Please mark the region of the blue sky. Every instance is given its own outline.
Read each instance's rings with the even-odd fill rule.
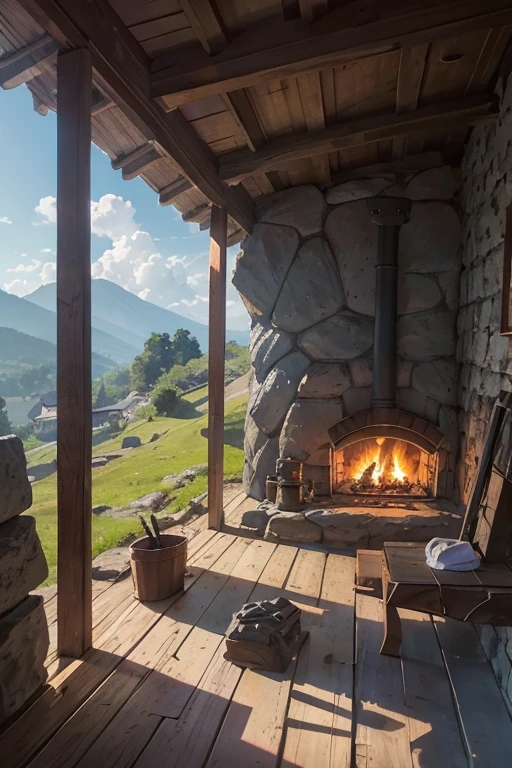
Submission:
[[[91,196],[93,203],[92,276],[110,279],[144,298],[188,317],[207,323],[208,234],[182,221],[181,216],[172,206],[159,207],[157,196],[140,178],[123,182],[120,171],[113,171],[108,157],[93,144],[91,152]],[[53,280],[56,236],[54,199],[56,194],[56,115],[50,112],[44,118],[34,111],[29,90],[24,86],[8,91],[0,90],[0,152],[3,179],[0,188],[0,234],[1,240],[0,287],[21,296],[29,293],[42,284]],[[234,329],[248,327],[248,316],[233,287],[228,283],[227,326]],[[237,246],[229,251],[228,276],[232,270],[237,250]]]

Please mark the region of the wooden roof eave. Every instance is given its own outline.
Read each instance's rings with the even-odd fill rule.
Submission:
[[[254,227],[254,205],[250,197],[241,186],[229,186],[219,179],[216,156],[196,133],[179,110],[168,114],[149,94],[150,71],[149,59],[106,0],[96,0],[93,6],[80,0],[67,3],[65,9],[54,0],[18,0],[19,4],[51,35],[64,47],[89,48],[102,93],[122,110],[147,140],[157,142],[161,150],[177,164],[187,179],[214,205],[226,208],[231,219],[247,233]]]

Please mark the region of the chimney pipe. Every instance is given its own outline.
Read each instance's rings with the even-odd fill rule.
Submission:
[[[378,257],[376,269],[375,314],[373,357],[372,407],[397,407],[397,300],[398,278],[398,248],[400,227],[409,221],[411,206],[411,201],[405,198],[383,197],[376,197],[366,200],[371,221],[379,226]]]

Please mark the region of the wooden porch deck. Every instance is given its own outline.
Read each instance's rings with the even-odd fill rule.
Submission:
[[[512,724],[494,676],[472,626],[404,611],[404,652],[401,660],[378,655],[382,637],[381,602],[375,597],[354,592],[354,558],[310,548],[281,545],[206,529],[206,517],[188,527],[190,564],[185,594],[149,605],[134,601],[129,577],[115,584],[96,583],[94,599],[94,649],[57,672],[51,659],[52,680],[46,690],[0,738],[1,764],[7,768],[126,768],[242,766],[246,768],[301,767],[370,768],[496,768],[510,764],[512,755]],[[283,675],[239,670],[223,659],[223,635],[232,615],[245,601],[285,595],[303,608],[304,624],[311,632],[298,657]],[[51,631],[54,627],[55,597],[50,596],[46,607]],[[238,494],[226,508],[228,518],[245,499]]]

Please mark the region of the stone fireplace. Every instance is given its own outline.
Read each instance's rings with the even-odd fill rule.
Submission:
[[[250,346],[253,372],[246,422],[244,482],[247,493],[256,499],[264,499],[266,475],[273,474],[278,457],[296,458],[305,462],[304,475],[313,481],[318,498],[336,493],[457,500],[456,471],[459,438],[456,407],[459,370],[455,358],[455,332],[459,288],[461,227],[454,201],[458,178],[447,165],[400,179],[387,175],[348,181],[324,191],[312,186],[297,187],[261,198],[257,206],[258,223],[253,233],[243,241],[233,278],[252,318]],[[371,221],[367,198],[402,198],[410,202],[410,220],[401,226],[398,242],[395,315],[391,321],[395,329],[396,351],[383,362],[378,356],[385,346],[376,298],[376,268],[379,263],[379,227]],[[393,383],[392,399],[381,399],[382,375]],[[390,292],[385,284],[381,296]]]

